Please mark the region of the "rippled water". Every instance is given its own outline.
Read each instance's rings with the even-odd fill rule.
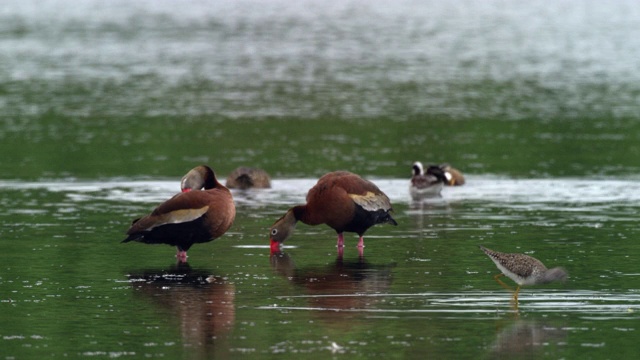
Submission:
[[[344,258],[337,257],[333,230],[300,224],[281,255],[269,256],[267,229],[290,205],[301,202],[314,179],[274,179],[273,189],[234,193],[239,215],[230,232],[218,240],[191,248],[188,266],[176,266],[172,247],[120,243],[129,221],[176,192],[178,181],[0,182],[0,193],[14,202],[1,218],[7,254],[0,279],[4,293],[1,304],[9,311],[1,332],[4,354],[48,354],[76,356],[174,356],[198,357],[285,354],[305,354],[316,357],[344,354],[412,357],[425,352],[447,357],[490,356],[519,354],[558,357],[607,356],[609,346],[632,348],[634,328],[629,321],[637,320],[640,306],[640,281],[634,254],[639,185],[634,181],[603,179],[517,179],[469,176],[467,186],[443,189],[442,197],[417,202],[410,199],[407,179],[373,179],[393,200],[398,227],[377,226],[369,230],[363,259],[355,249],[356,238],[348,237]],[[527,252],[551,266],[563,265],[571,274],[567,283],[523,288],[517,307],[510,294],[492,279],[498,269],[476,246],[481,244],[508,252]],[[57,317],[57,322],[42,322],[43,317]]]
[[[21,0],[0,5],[0,232],[5,254],[0,272],[0,358],[98,357],[155,358],[329,357],[442,358],[630,358],[635,355],[640,287],[636,246],[640,163],[639,80],[637,71],[640,7],[634,1],[584,2],[424,1],[229,1]],[[275,178],[272,190],[233,193],[239,211],[234,225],[224,237],[189,251],[189,266],[177,266],[171,247],[120,243],[131,221],[178,191],[178,179],[192,166],[207,162],[221,175],[241,165],[264,167]],[[345,168],[374,180],[392,199],[398,226],[377,226],[368,231],[363,259],[349,235],[343,258],[337,255],[333,230],[300,224],[281,255],[269,256],[267,228],[291,206],[304,200],[305,193],[322,173]],[[495,282],[496,266],[477,248],[481,244],[497,250],[531,254],[550,266],[564,266],[571,274],[567,282],[522,289],[517,307],[508,291]],[[466,173],[468,184],[444,190],[441,198],[413,201],[407,189],[410,164],[415,161],[449,162]]]
[[[390,2],[354,0],[328,4],[317,0],[290,1],[185,1],[179,6],[172,1],[87,1],[69,6],[66,0],[16,2],[0,12],[3,51],[0,73],[6,78],[4,108],[11,114],[39,114],[52,111],[83,117],[97,112],[117,116],[132,114],[192,116],[198,114],[222,114],[233,117],[293,116],[307,119],[326,115],[350,117],[389,115],[405,119],[409,115],[429,113],[456,119],[493,117],[528,118],[636,116],[637,110],[638,77],[636,67],[640,26],[640,10],[634,1],[615,1],[604,4],[599,1],[522,4],[497,1],[402,1]]]

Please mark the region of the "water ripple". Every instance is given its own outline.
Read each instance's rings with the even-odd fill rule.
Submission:
[[[368,294],[364,293],[282,296],[275,297],[280,300],[303,299],[338,298],[370,298],[378,300],[367,304],[377,304],[367,308],[340,308],[309,306],[289,306],[271,305],[257,307],[264,310],[353,312],[371,314],[404,315],[433,313],[450,314],[489,314],[513,309],[514,305],[508,293],[502,292],[470,291],[455,293],[432,292],[409,294],[396,294],[392,293]],[[522,312],[551,313],[575,313],[583,317],[587,316],[592,319],[605,320],[615,317],[621,317],[627,319],[635,319],[640,318],[640,294],[634,293],[615,293],[592,291],[565,291],[551,292],[536,291],[532,293],[520,295],[518,310]],[[391,308],[384,308],[385,303],[395,305]]]
[[[468,176],[468,184],[461,187],[448,187],[443,190],[441,196],[424,200],[418,203],[434,207],[462,201],[484,203],[494,203],[500,206],[509,205],[514,209],[523,208],[528,210],[558,208],[572,212],[599,211],[616,206],[634,205],[640,202],[640,182],[632,180],[592,179],[522,179],[496,178],[489,176]],[[52,192],[63,192],[74,202],[100,200],[120,202],[134,202],[153,203],[165,200],[179,191],[178,181],[109,180],[88,182],[76,181],[25,182],[13,181],[0,181],[0,189],[24,190],[41,189]],[[241,205],[258,206],[269,204],[292,204],[304,202],[307,191],[316,183],[316,179],[273,179],[272,184],[273,188],[247,191],[233,191],[235,201]],[[410,197],[408,189],[409,179],[371,179],[390,197],[393,203],[416,204]],[[411,211],[420,211],[418,207]]]

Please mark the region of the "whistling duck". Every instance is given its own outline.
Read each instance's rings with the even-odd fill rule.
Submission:
[[[213,188],[217,182],[215,175],[211,177],[209,170],[213,171],[208,167],[203,165],[192,169],[181,179],[181,192],[188,192],[192,190],[201,190],[202,188],[209,189]]]
[[[417,161],[412,166],[412,177],[410,183],[410,194],[415,199],[423,197],[434,196],[439,195],[446,180],[445,174],[440,167],[433,165],[428,166],[426,173],[421,162]]]
[[[180,262],[186,262],[187,252],[193,244],[212,241],[225,233],[233,223],[235,216],[235,205],[230,191],[218,182],[212,169],[204,165],[192,169],[182,180],[181,185],[183,192],[178,194],[156,207],[151,214],[135,220],[127,232],[128,237],[122,242],[136,241],[151,244],[163,243],[177,247],[177,257]],[[198,191],[204,187],[205,191]]]
[[[285,215],[276,221],[270,229],[271,252],[279,251],[280,244],[290,237],[298,221],[311,225],[325,224],[334,229],[338,235],[337,245],[340,252],[344,245],[344,239],[343,232],[356,232],[359,236],[358,246],[361,250],[364,246],[363,236],[367,229],[376,224],[386,223],[397,224],[390,214],[392,207],[389,198],[373,183],[347,171],[337,171],[326,174],[320,178],[315,186],[310,189],[306,197],[307,204],[290,208]]]
[[[269,174],[265,171],[257,168],[243,167],[238,167],[227,177],[226,186],[231,189],[238,189],[245,190],[251,188],[270,188],[271,186]]]
[[[560,267],[549,269],[539,260],[528,255],[519,253],[502,253],[480,246],[478,247],[493,261],[501,273],[493,277],[502,286],[509,289],[509,287],[498,278],[505,275],[518,284],[518,286],[513,296],[516,303],[521,286],[528,285],[544,284],[554,281],[565,281],[567,277],[567,271]]]
[[[445,163],[440,165],[439,164],[440,169],[444,172],[446,179],[445,185],[452,186],[460,186],[465,184],[465,179],[460,171],[452,167],[449,164]]]

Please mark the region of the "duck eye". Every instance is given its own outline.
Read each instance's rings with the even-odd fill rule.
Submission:
[[[271,235],[273,236],[277,234],[278,232],[278,230],[276,229],[272,229],[271,231]]]

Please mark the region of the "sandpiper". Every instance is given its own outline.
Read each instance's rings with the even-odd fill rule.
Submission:
[[[567,274],[566,270],[560,267],[549,269],[539,260],[527,255],[518,253],[503,253],[491,250],[479,245],[480,249],[493,261],[502,273],[495,275],[494,279],[506,288],[510,288],[498,278],[505,275],[518,284],[514,294],[514,299],[517,304],[518,294],[521,286],[543,284],[555,281],[563,281],[567,279]]]

